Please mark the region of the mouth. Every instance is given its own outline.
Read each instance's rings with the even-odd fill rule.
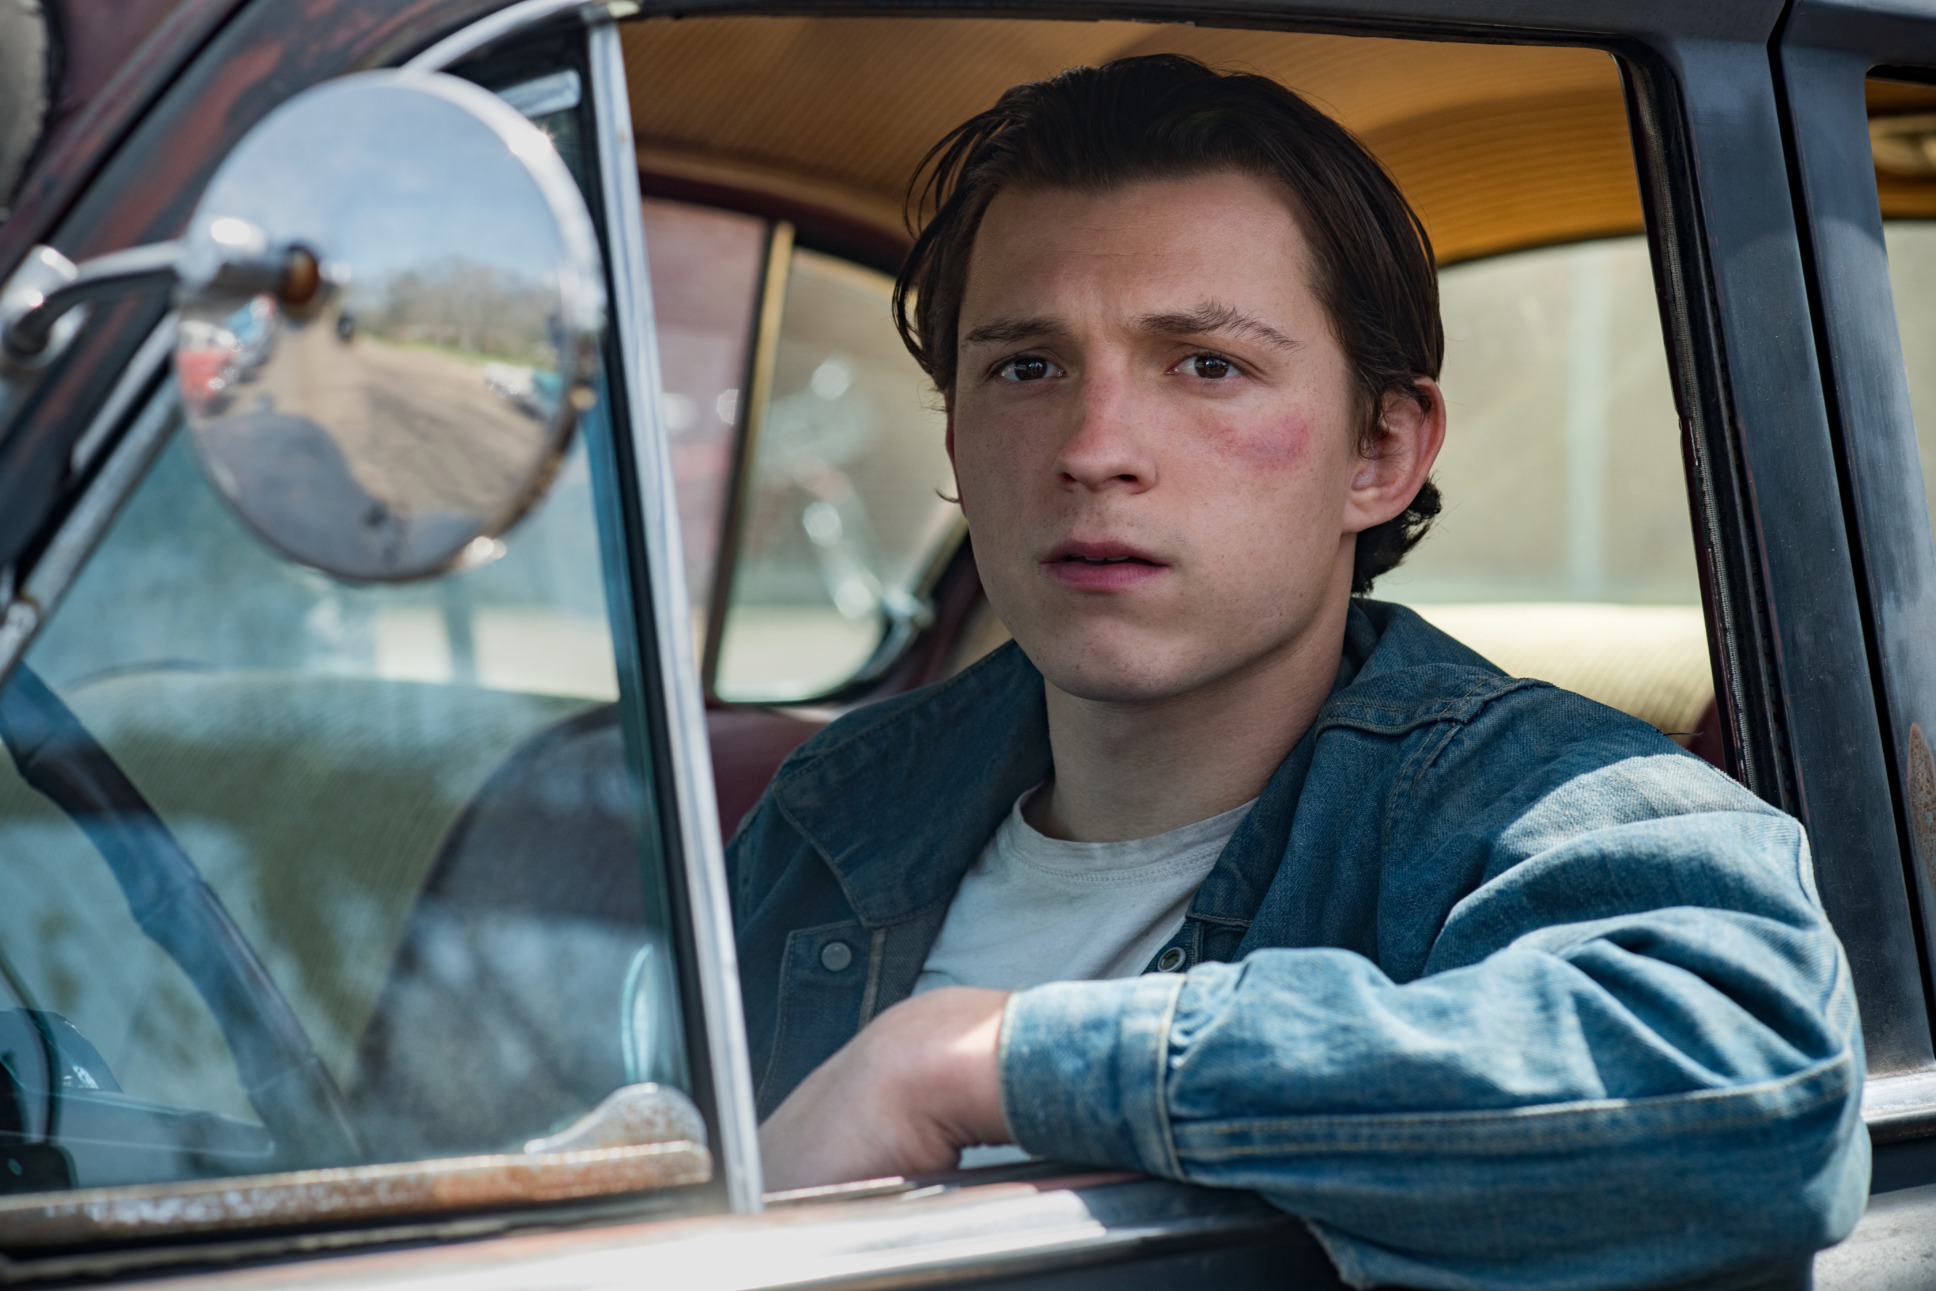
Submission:
[[[1167,563],[1151,553],[1127,544],[1113,541],[1087,542],[1071,540],[1057,545],[1040,562],[1045,573],[1057,582],[1085,590],[1105,590],[1136,585],[1160,575],[1169,568]]]
[[[1126,544],[1115,542],[1094,542],[1066,541],[1054,547],[1044,559],[1044,564],[1069,563],[1096,566],[1130,563],[1159,568],[1166,567],[1166,563],[1146,552]]]

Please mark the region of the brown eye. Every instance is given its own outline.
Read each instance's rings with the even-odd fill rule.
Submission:
[[[1043,379],[1051,375],[1052,367],[1046,359],[1035,356],[1025,356],[1006,361],[998,370],[998,374],[1005,379],[1015,381],[1034,381]]]
[[[1190,361],[1192,371],[1195,376],[1211,380],[1219,380],[1232,376],[1235,370],[1230,360],[1214,355],[1205,354],[1193,356]]]

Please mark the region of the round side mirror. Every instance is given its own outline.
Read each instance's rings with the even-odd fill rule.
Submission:
[[[212,482],[255,533],[295,560],[346,580],[395,581],[438,573],[486,550],[540,498],[567,446],[578,412],[589,405],[604,311],[602,274],[593,227],[575,183],[547,137],[494,95],[453,76],[381,70],[344,77],[294,97],[253,128],[221,166],[196,209],[181,251],[176,371],[193,439]]]

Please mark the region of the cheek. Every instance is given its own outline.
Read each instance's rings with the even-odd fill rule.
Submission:
[[[1225,427],[1218,438],[1223,456],[1232,463],[1250,469],[1276,470],[1295,466],[1306,459],[1313,432],[1312,419],[1305,413],[1292,413],[1258,422],[1240,422]]]
[[[1014,492],[1022,482],[1036,480],[1052,469],[1057,438],[1041,413],[1031,409],[996,412],[967,403],[957,411],[954,464],[960,486],[984,495],[983,508],[993,501],[1012,501]]]
[[[963,419],[958,416],[954,460],[954,475],[964,514],[976,531],[977,548],[990,553],[1015,531],[1014,515],[1031,477],[1040,473],[1042,464],[1031,459],[1029,436],[995,419]]]
[[[1205,460],[1209,468],[1191,491],[1206,491],[1215,497],[1215,543],[1227,556],[1236,555],[1254,572],[1260,559],[1274,569],[1301,570],[1337,543],[1343,504],[1343,478],[1335,446],[1342,433],[1334,422],[1308,409],[1283,411],[1273,416],[1224,425],[1213,439],[1217,451]]]

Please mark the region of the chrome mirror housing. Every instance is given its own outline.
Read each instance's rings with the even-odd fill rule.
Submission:
[[[300,93],[256,125],[218,169],[180,241],[130,248],[76,265],[51,247],[36,247],[0,287],[0,432],[36,373],[61,355],[92,301],[173,284],[180,317],[174,366],[192,436],[212,483],[256,534],[291,558],[345,580],[396,581],[426,576],[500,551],[496,540],[543,494],[591,395],[606,306],[596,234],[578,188],[548,137],[495,95],[444,73],[391,70],[355,74]]]
[[[602,272],[593,227],[576,185],[547,137],[494,95],[452,76],[380,70],[328,82],[290,100],[252,129],[219,169],[198,206],[174,260],[181,319],[174,365],[193,439],[213,484],[257,534],[293,559],[347,580],[390,581],[422,577],[477,558],[541,496],[590,397],[604,315]]]

